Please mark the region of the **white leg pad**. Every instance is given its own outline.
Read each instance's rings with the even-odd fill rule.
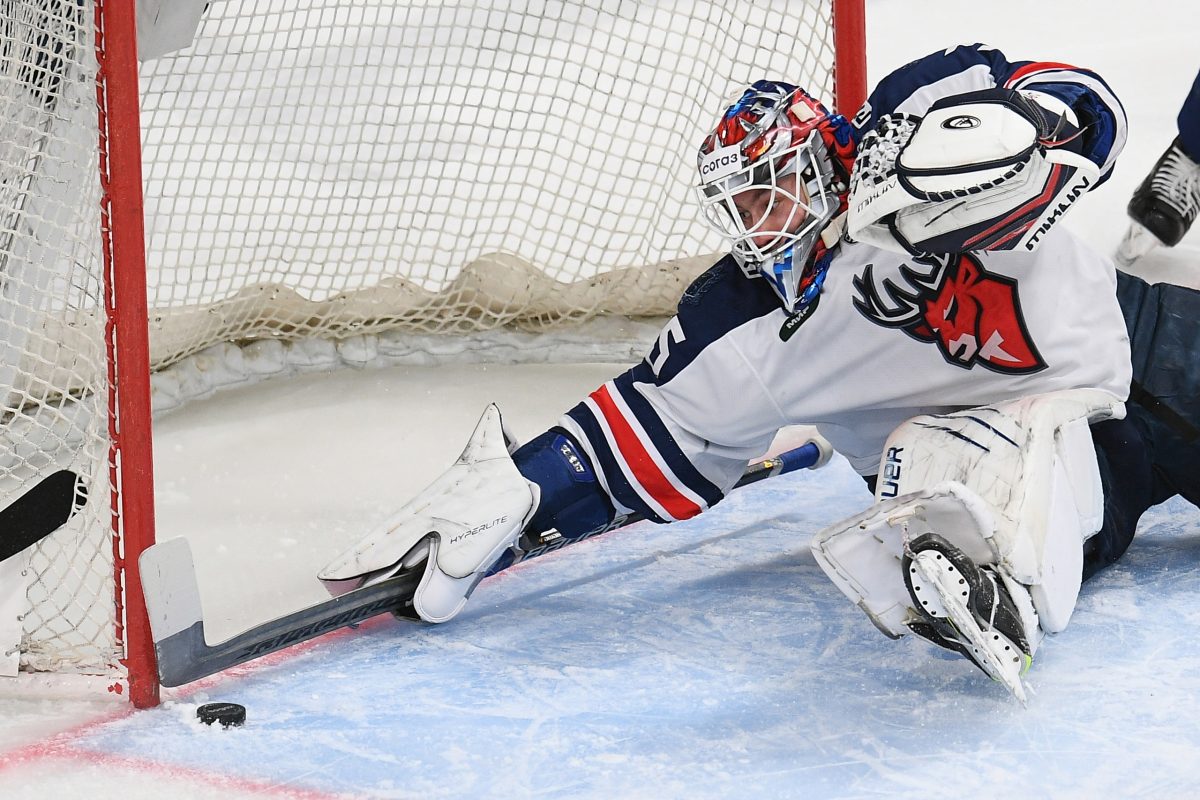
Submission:
[[[817,560],[834,581],[888,635],[903,635],[912,604],[903,585],[899,561],[904,540],[933,530],[956,545],[978,564],[994,564],[1010,586],[1027,596],[1044,632],[1057,632],[1067,625],[1080,589],[1083,542],[1100,529],[1103,519],[1103,492],[1088,424],[1124,415],[1124,406],[1107,392],[1078,389],[1026,397],[946,415],[916,417],[902,425],[889,437],[882,459],[875,506],[816,535],[813,547]]]
[[[937,486],[878,503],[862,513],[823,530],[814,537],[812,548],[817,562],[843,593],[864,611],[881,631],[893,638],[909,633],[907,623],[920,617],[904,583],[901,560],[910,540],[928,532],[936,532],[961,549],[977,564],[995,563],[997,556],[992,541],[995,524],[989,508],[970,490],[958,482],[946,482]]]
[[[1055,434],[1055,447],[1045,499],[1046,513],[1041,553],[1028,556],[1037,564],[1026,568],[1026,574],[1036,573],[1037,579],[1029,584],[1029,592],[1044,631],[1057,632],[1066,628],[1081,587],[1083,560],[1082,543],[1101,528],[1103,520],[1103,492],[1093,445],[1086,420],[1077,419],[1062,426]]]

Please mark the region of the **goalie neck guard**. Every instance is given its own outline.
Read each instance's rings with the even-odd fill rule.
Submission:
[[[828,247],[821,234],[846,208],[850,174],[856,149],[848,121],[832,112],[802,89],[788,83],[760,80],[751,85],[721,116],[714,131],[703,141],[698,154],[699,181],[697,189],[705,221],[732,243],[732,251],[747,277],[765,277],[790,313],[810,303],[819,293],[821,273],[815,265]]]

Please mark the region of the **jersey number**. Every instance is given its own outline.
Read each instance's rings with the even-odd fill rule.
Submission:
[[[673,317],[660,332],[657,342],[657,355],[653,357],[650,363],[651,368],[655,375],[659,376],[662,368],[670,355],[669,348],[671,344],[679,344],[686,340],[678,317]]]

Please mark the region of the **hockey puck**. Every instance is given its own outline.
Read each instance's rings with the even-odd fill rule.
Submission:
[[[199,706],[196,711],[197,718],[203,723],[207,725],[219,723],[224,727],[242,726],[247,716],[245,707],[239,704],[224,702],[215,703],[209,703]]]

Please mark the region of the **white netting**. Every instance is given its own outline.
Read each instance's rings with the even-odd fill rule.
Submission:
[[[832,93],[829,8],[797,2],[655,2],[549,0],[513,5],[506,0],[455,2],[228,0],[210,3],[194,46],[143,66],[143,125],[154,359],[159,366],[218,341],[274,335],[337,337],[399,328],[431,334],[516,326],[533,330],[598,314],[669,315],[682,289],[711,259],[675,261],[714,252],[721,243],[698,226],[690,197],[696,144],[729,93],[754,78],[771,74],[807,83],[826,97]]]
[[[593,316],[657,317],[669,314],[686,284],[712,261],[722,242],[697,222],[691,194],[696,146],[731,93],[760,76],[796,81],[831,102],[833,57],[830,0],[530,0],[210,0],[192,45],[142,64],[142,132],[152,363],[186,396],[206,372],[232,383],[290,357],[305,365],[413,362],[457,354],[476,341],[494,357],[519,361],[551,329],[584,359],[594,352],[572,326]],[[24,613],[24,663],[42,668],[58,657],[91,667],[112,662],[112,562],[103,510],[108,492],[100,283],[93,10],[91,0],[0,0],[0,390],[4,400],[0,499],[13,496],[37,472],[64,463],[87,475],[92,499],[85,514],[32,553],[33,609]]]
[[[69,524],[38,546],[0,565],[0,675],[15,668],[18,656],[25,667],[103,669],[115,663],[114,590],[110,528],[105,367],[99,233],[100,226],[93,15],[89,5],[62,0],[0,1],[0,504],[6,507],[54,469],[69,468],[86,478],[91,500]]]

